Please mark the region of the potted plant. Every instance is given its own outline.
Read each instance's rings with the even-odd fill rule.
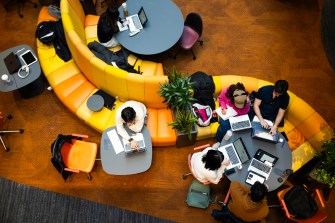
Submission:
[[[192,145],[195,143],[195,139],[197,134],[197,129],[195,124],[197,120],[191,111],[192,104],[196,101],[193,97],[193,92],[192,88],[193,84],[190,80],[190,78],[187,74],[183,75],[182,73],[177,71],[178,70],[173,66],[173,73],[167,71],[168,75],[169,83],[160,84],[160,88],[159,95],[164,98],[163,103],[167,103],[167,107],[172,109],[174,114],[174,122],[167,124],[177,131],[177,147]]]
[[[315,180],[331,188],[335,185],[335,138],[330,139],[332,140],[327,140],[323,142],[322,147],[324,150],[316,155],[321,161],[317,168],[315,170],[311,175]]]

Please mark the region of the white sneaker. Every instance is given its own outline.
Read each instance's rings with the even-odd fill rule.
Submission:
[[[212,147],[214,149],[218,149],[220,146],[220,142],[217,142],[213,144]]]

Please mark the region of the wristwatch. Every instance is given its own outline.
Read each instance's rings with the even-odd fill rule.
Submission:
[[[133,139],[134,138],[131,138],[127,141],[131,142]]]

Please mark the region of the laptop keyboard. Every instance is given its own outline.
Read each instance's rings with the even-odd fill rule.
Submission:
[[[244,120],[246,121],[241,121],[236,123],[232,123],[232,129],[234,130],[241,129],[245,128],[250,127],[250,123],[249,120]]]
[[[234,146],[229,146],[225,148],[228,155],[231,163],[234,165],[234,164],[238,164],[239,162],[239,160],[237,156],[233,147]]]
[[[255,159],[253,159],[250,165],[263,172],[268,174],[271,170],[271,167],[268,166],[262,162]]]
[[[136,29],[140,29],[141,28],[141,24],[139,18],[137,16],[133,16],[135,17],[132,17],[132,20],[134,25]]]

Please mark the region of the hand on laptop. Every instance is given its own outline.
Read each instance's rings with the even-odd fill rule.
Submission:
[[[226,167],[230,165],[231,161],[230,163],[230,160],[226,160],[228,161],[222,163],[222,165],[226,166]]]
[[[274,135],[277,133],[277,127],[276,126],[272,126],[269,133],[273,136]]]
[[[260,121],[260,123],[262,127],[262,128],[266,129],[270,129],[271,127],[264,119]]]
[[[131,148],[133,149],[137,149],[138,151],[139,148],[138,143],[134,140],[133,140],[129,143],[131,143]]]

